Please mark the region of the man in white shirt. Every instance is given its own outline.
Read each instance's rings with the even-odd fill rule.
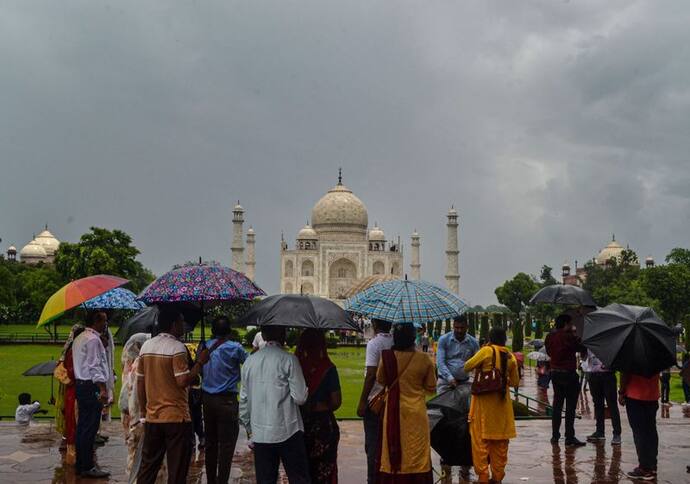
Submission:
[[[371,319],[375,335],[367,344],[366,350],[365,365],[366,370],[364,383],[357,411],[358,415],[363,418],[365,438],[365,452],[367,456],[367,476],[369,484],[373,483],[376,472],[375,463],[379,445],[379,416],[370,410],[368,404],[374,396],[384,389],[376,380],[376,374],[382,352],[391,348],[393,344],[393,338],[390,333],[391,323],[383,320]]]
[[[277,483],[279,462],[282,463],[291,484],[306,484],[311,482],[309,475],[309,465],[304,440],[304,428],[299,408],[307,400],[308,392],[298,358],[283,349],[286,333],[285,328],[266,326],[261,329],[266,344],[263,349],[249,356],[242,367],[242,372],[239,409],[241,420],[253,445],[256,477],[257,484],[273,484]]]
[[[107,323],[107,314],[102,311],[92,311],[87,314],[86,328],[74,341],[72,349],[76,384],[76,397],[79,417],[77,422],[76,437],[76,472],[83,478],[106,478],[110,474],[95,466],[93,455],[94,443],[99,426],[103,405],[108,402],[108,394],[106,385],[109,375],[106,352],[101,340],[101,332],[105,330]]]

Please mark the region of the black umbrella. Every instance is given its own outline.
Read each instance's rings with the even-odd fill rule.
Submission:
[[[140,333],[156,333],[157,319],[159,310],[158,305],[153,305],[145,308],[139,311],[133,316],[123,323],[116,335],[122,343],[126,342],[133,334]],[[192,303],[175,303],[174,305],[183,313],[185,321],[185,331],[189,332],[193,331],[195,325],[201,318],[201,309],[196,305]]]
[[[469,385],[461,385],[437,396],[427,402],[427,406],[430,423],[430,432],[431,446],[439,455],[445,465],[472,465],[471,442],[467,418],[469,411],[471,391]]]
[[[52,376],[55,368],[57,365],[57,361],[51,360],[34,365],[23,373],[23,376]]]
[[[528,304],[535,304],[542,303],[566,305],[597,306],[589,292],[577,286],[566,284],[555,284],[543,288],[533,295]]]
[[[35,365],[30,368],[23,373],[23,376],[51,376],[51,396],[49,402],[50,404],[54,404],[55,400],[54,395],[54,388],[53,373],[57,365],[57,361],[53,360],[43,362]]]
[[[530,341],[525,344],[527,346],[531,346],[538,350],[544,346],[544,341],[540,339],[535,339]]]
[[[610,369],[646,376],[650,376],[676,364],[676,345],[673,332],[656,314],[651,308],[615,303],[586,315],[584,328],[583,343],[590,350]]]
[[[269,296],[256,304],[238,321],[238,325],[274,326],[313,328],[325,330],[343,329],[348,330],[361,331],[349,313],[333,302],[327,299],[310,295],[281,294]]]

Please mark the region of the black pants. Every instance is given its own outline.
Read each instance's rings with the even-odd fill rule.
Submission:
[[[189,388],[189,406],[191,419],[193,424],[192,446],[194,442],[194,433],[200,442],[205,439],[204,425],[202,407],[202,393],[201,389]]]
[[[203,393],[203,410],[206,439],[206,451],[205,464],[208,484],[228,484],[231,466],[239,431],[237,394],[215,394]]]
[[[376,468],[376,462],[379,445],[379,431],[380,421],[379,416],[374,413],[367,407],[363,420],[364,427],[365,449],[367,460],[367,480],[368,484],[374,484],[377,469]]]
[[[657,470],[658,443],[658,436],[656,424],[656,415],[658,408],[658,401],[645,401],[626,398],[626,410],[630,426],[632,430],[635,445],[638,457],[639,466],[646,470]]]
[[[95,383],[89,382],[77,381],[76,386],[76,397],[78,409],[78,415],[75,444],[76,450],[76,472],[84,472],[90,470],[94,467],[94,441],[99,428],[101,418],[102,406],[98,399],[99,389]]]
[[[137,484],[154,484],[164,457],[167,458],[168,474],[168,484],[185,484],[193,451],[192,444],[192,422],[168,423],[155,423],[145,422],[145,429],[141,463],[137,477]]]
[[[670,400],[670,385],[671,373],[661,373],[660,381],[661,383],[661,403],[668,403]]]
[[[299,431],[284,442],[272,444],[264,443],[255,443],[254,453],[256,478],[257,484],[277,484],[279,464],[281,461],[291,484],[310,484],[308,457],[306,451],[303,432]]]
[[[565,441],[575,438],[574,425],[575,415],[577,402],[580,389],[580,384],[578,374],[574,371],[551,371],[553,390],[554,388],[552,425],[552,438],[560,438],[560,428],[562,417],[562,413],[564,402],[566,407],[565,426]]]
[[[590,389],[594,405],[594,410],[596,422],[596,433],[605,436],[605,402],[608,407],[610,412],[613,430],[614,435],[621,435],[621,427],[620,414],[617,399],[617,382],[614,372],[592,372],[589,377]]]

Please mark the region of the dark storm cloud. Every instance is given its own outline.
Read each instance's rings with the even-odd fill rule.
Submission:
[[[59,239],[74,240],[91,225],[122,228],[133,235],[144,263],[158,273],[181,261],[201,256],[230,264],[231,208],[240,199],[257,234],[257,280],[270,292],[278,289],[279,237],[283,229],[290,244],[318,198],[335,183],[338,166],[344,167],[345,182],[368,205],[370,222],[378,221],[390,239],[400,233],[409,249],[409,235],[415,227],[422,235],[422,277],[443,283],[446,211],[452,203],[460,210],[461,292],[474,303],[492,303],[494,287],[517,271],[537,272],[544,262],[557,268],[566,260],[591,258],[615,231],[618,240],[661,260],[670,248],[690,241],[690,168],[688,163],[690,114],[690,7],[684,2],[443,2],[420,4],[416,2],[24,2],[4,2],[0,19],[0,141],[3,149],[0,179],[0,238],[21,247],[47,221]]]

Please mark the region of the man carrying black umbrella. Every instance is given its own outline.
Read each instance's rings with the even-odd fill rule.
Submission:
[[[579,380],[577,372],[577,360],[576,356],[578,352],[586,354],[586,349],[581,343],[580,339],[577,335],[570,316],[566,314],[560,314],[556,319],[556,328],[548,334],[545,341],[546,351],[550,358],[552,383],[554,389],[552,423],[552,433],[551,444],[557,444],[560,438],[560,427],[564,402],[566,407],[565,428],[565,446],[582,446],[586,444],[575,437],[574,423],[577,401],[580,389]]]

